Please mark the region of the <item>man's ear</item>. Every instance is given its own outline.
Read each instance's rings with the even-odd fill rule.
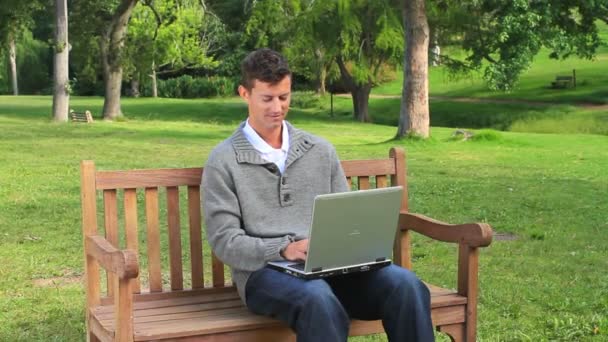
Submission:
[[[239,85],[238,90],[238,92],[241,98],[246,99],[244,100],[249,100],[249,96],[250,94],[248,89],[242,85]]]

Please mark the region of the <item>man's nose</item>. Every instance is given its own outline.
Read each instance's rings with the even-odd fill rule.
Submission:
[[[271,108],[273,112],[280,112],[282,108],[282,106],[281,102],[279,98],[274,98],[272,101],[272,103]]]

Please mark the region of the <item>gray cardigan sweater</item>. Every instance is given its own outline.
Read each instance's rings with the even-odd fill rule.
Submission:
[[[292,241],[307,238],[311,221],[312,207],[315,195],[348,191],[348,186],[335,150],[329,142],[293,127],[288,123],[290,143],[284,174],[280,173],[276,165],[263,159],[242,133],[243,122],[232,136],[221,143],[213,149],[204,168],[202,180],[202,199],[208,241],[218,258],[231,267],[233,279],[242,300],[245,301],[245,285],[251,273],[262,268],[270,261],[283,260],[279,252]]]

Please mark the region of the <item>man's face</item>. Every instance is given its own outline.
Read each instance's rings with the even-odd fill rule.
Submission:
[[[249,113],[249,124],[260,134],[270,133],[277,129],[280,129],[289,109],[291,92],[291,77],[287,76],[275,85],[257,80],[254,81],[252,89],[248,91],[244,86],[239,86],[239,93],[241,97],[247,101]]]

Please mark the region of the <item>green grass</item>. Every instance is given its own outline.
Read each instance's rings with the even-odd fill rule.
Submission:
[[[328,139],[335,145],[342,159],[385,157],[390,146],[402,146],[407,150],[410,205],[412,211],[450,222],[488,221],[497,232],[515,234],[515,241],[497,241],[482,251],[480,260],[479,341],[608,341],[608,235],[604,234],[608,227],[608,137],[594,134],[538,134],[481,130],[474,141],[454,141],[450,138],[453,128],[432,127],[432,139],[390,141],[396,130],[389,125],[351,123],[347,99],[338,99],[334,118],[330,117],[325,104],[305,110],[293,110],[290,120],[298,126]],[[201,166],[214,145],[229,135],[245,114],[245,105],[235,99],[201,100],[123,99],[124,121],[111,123],[98,121],[93,124],[54,124],[49,121],[51,97],[0,97],[0,323],[0,341],[84,341],[84,293],[80,277],[83,272],[78,165],[81,159],[93,159],[99,169],[114,169]],[[415,236],[413,250],[415,270],[424,280],[447,287],[456,287],[456,246],[437,243]],[[102,101],[98,98],[72,98],[72,107],[100,112]],[[351,339],[358,342],[385,341],[385,336]],[[382,100],[375,99],[371,108],[382,108]]]

